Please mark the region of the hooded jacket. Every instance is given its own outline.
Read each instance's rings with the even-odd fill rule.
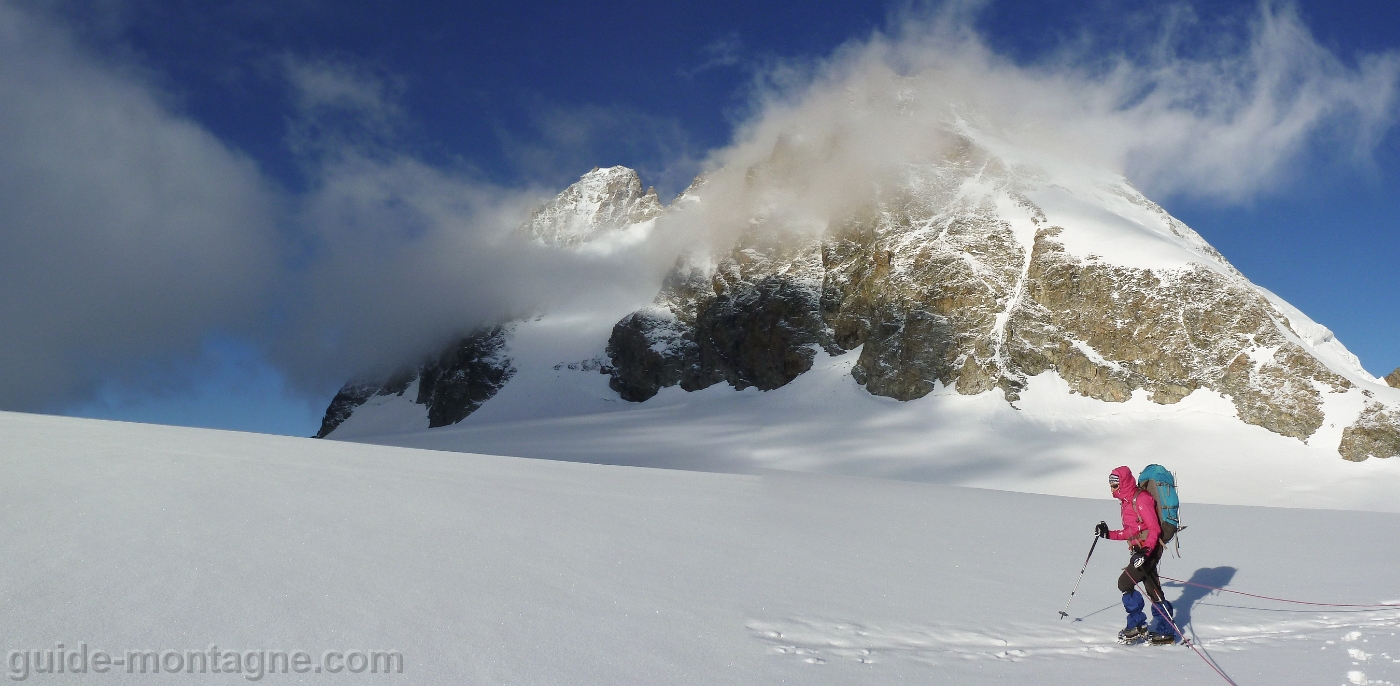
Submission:
[[[1119,486],[1112,494],[1119,500],[1123,525],[1123,529],[1110,531],[1109,538],[1113,540],[1124,540],[1129,542],[1131,547],[1139,547],[1146,553],[1150,553],[1157,546],[1161,533],[1155,502],[1150,494],[1138,488],[1134,475],[1127,466],[1120,466],[1111,472],[1119,477]]]

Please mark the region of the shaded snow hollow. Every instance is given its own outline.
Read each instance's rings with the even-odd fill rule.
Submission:
[[[593,465],[0,412],[1,514],[7,535],[0,542],[1,634],[9,651],[56,648],[183,650],[399,650],[405,658],[403,675],[265,675],[265,683],[560,684],[1104,684],[1210,684],[1218,680],[1193,652],[1181,647],[1118,646],[1112,640],[1123,619],[1113,581],[1126,556],[1121,543],[1101,541],[1066,621],[1057,618],[1087,552],[1094,522],[1117,516],[1116,502],[776,471],[745,475]],[[1203,480],[1184,485],[1182,559],[1167,558],[1163,574],[1254,593],[1323,602],[1375,603],[1400,598],[1393,571],[1400,558],[1385,542],[1400,536],[1400,516],[1380,513],[1198,505]],[[1240,684],[1400,682],[1400,608],[1360,611],[1287,605],[1169,585],[1185,630]],[[33,682],[149,683],[154,677],[117,672],[103,676],[30,674]],[[198,677],[198,683],[244,683],[247,674]]]

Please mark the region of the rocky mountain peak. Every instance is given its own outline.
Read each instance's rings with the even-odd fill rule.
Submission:
[[[570,247],[589,242],[606,235],[656,218],[663,209],[654,188],[644,189],[636,170],[621,166],[606,168],[595,167],[553,199],[534,211],[530,219],[520,227],[519,232],[537,243]]]
[[[621,317],[577,366],[606,374],[614,399],[644,403],[669,386],[692,392],[719,384],[768,391],[785,386],[812,370],[819,356],[846,357],[850,375],[863,392],[897,400],[996,394],[1014,409],[1038,387],[1112,403],[1174,405],[1199,392],[1227,402],[1240,422],[1307,443],[1320,435],[1348,461],[1400,455],[1400,393],[1379,384],[1329,330],[1240,273],[1198,234],[1139,192],[1121,174],[1024,151],[961,124],[948,129],[951,145],[940,154],[820,186],[821,193],[842,195],[836,203],[805,190],[829,163],[794,139],[779,138],[769,158],[744,167],[712,169],[665,209],[631,168],[595,168],[537,210],[519,232],[538,244],[592,251],[645,241],[658,220],[713,228],[720,244],[695,244],[677,259],[651,304]],[[347,384],[328,410],[321,436],[379,404],[413,404],[432,428],[458,422],[491,398],[515,373],[508,323],[467,336],[437,359],[384,382]],[[1386,383],[1400,388],[1400,369]]]
[[[1400,368],[1398,368],[1383,378],[1390,387],[1400,388]]]
[[[1241,421],[1305,441],[1325,425],[1327,397],[1374,381],[1325,329],[1248,281],[1197,234],[1113,173],[1028,165],[969,131],[940,159],[906,167],[895,184],[875,191],[863,208],[835,220],[822,235],[786,231],[757,217],[728,251],[678,263],[652,305],[619,321],[609,342],[613,388],[627,401],[645,401],[667,385],[693,391],[718,383],[769,390],[784,385],[810,369],[817,354],[861,349],[851,374],[869,393],[908,401],[945,388],[966,396],[997,391],[1014,404],[1031,378],[1052,371],[1067,383],[1070,392],[1117,404],[1142,393],[1156,404],[1174,404],[1201,388],[1232,400]],[[1400,420],[1377,403],[1340,451],[1351,460],[1400,453]],[[775,159],[789,154],[779,145]]]

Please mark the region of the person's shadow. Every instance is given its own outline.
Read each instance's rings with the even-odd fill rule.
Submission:
[[[1205,588],[1204,586],[1223,588],[1229,584],[1238,569],[1231,567],[1224,566],[1212,568],[1198,568],[1189,579],[1190,585],[1176,582],[1163,582],[1163,587],[1181,587],[1183,591],[1180,597],[1173,602],[1176,625],[1184,631],[1186,626],[1191,623],[1191,613],[1195,602],[1214,592],[1213,588]]]

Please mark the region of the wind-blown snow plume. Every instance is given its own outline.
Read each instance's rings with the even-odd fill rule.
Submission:
[[[766,73],[756,88],[752,116],[739,130],[735,144],[712,155],[706,211],[721,213],[707,224],[734,229],[737,217],[788,215],[779,225],[820,227],[861,202],[904,164],[923,162],[939,156],[951,139],[944,133],[962,120],[1021,149],[1123,173],[1152,198],[1181,194],[1230,202],[1245,200],[1287,182],[1292,165],[1317,162],[1308,155],[1310,144],[1342,141],[1343,159],[1364,162],[1381,135],[1394,124],[1400,54],[1359,55],[1353,66],[1317,43],[1292,6],[1263,3],[1238,41],[1213,40],[1214,50],[1187,49],[1194,36],[1177,26],[1163,28],[1148,51],[1105,55],[1088,48],[1036,64],[1018,64],[993,52],[976,33],[968,7],[955,2],[932,14],[903,17],[887,32],[848,44],[818,64],[789,64]],[[761,196],[753,197],[755,173],[780,181],[776,194],[767,183]]]

